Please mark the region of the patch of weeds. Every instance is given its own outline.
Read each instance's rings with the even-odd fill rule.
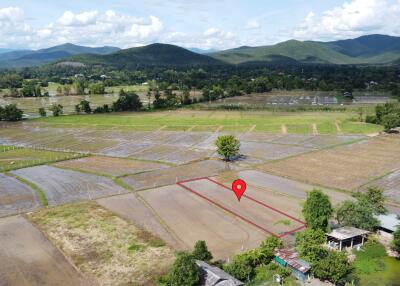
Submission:
[[[151,247],[161,247],[165,246],[165,242],[161,239],[157,237],[146,231],[144,231],[142,230],[136,234],[139,240],[141,240],[148,244]]]
[[[130,252],[136,252],[140,251],[144,249],[144,246],[136,243],[137,242],[133,242],[129,245],[128,250]]]
[[[281,224],[286,226],[290,226],[291,225],[291,221],[287,219],[284,219],[277,221],[273,224],[276,225]]]
[[[39,200],[42,206],[48,206],[48,201],[46,196],[43,190],[35,184],[19,176],[15,175],[11,173],[6,173],[6,174],[15,178],[21,182],[29,186],[30,187],[38,193]]]

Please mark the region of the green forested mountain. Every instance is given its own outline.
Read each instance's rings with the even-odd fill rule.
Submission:
[[[126,49],[107,55],[92,55],[87,54],[77,55],[67,59],[67,61],[80,62],[89,65],[104,65],[130,69],[140,66],[195,66],[218,65],[223,65],[224,63],[211,57],[195,53],[183,48],[177,46],[166,44],[159,44],[157,43],[146,46]]]
[[[229,63],[236,64],[251,62],[273,62],[284,59],[305,63],[349,64],[382,64],[394,62],[400,60],[400,37],[396,37],[383,35],[370,35],[352,39],[328,42],[304,41],[291,40],[269,46],[249,47],[243,47],[207,54],[215,58]]]
[[[87,53],[92,54],[106,54],[114,52],[120,49],[116,47],[97,47],[95,48],[82,46],[66,43],[67,44],[60,45],[45,49],[35,50],[20,50],[2,53],[0,55],[0,67],[5,68],[27,67],[45,64],[51,62],[74,55],[79,54]]]

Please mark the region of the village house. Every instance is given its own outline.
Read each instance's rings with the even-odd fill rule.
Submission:
[[[353,227],[346,226],[335,229],[330,233],[326,233],[328,247],[337,250],[341,250],[346,247],[355,248],[360,248],[366,241],[370,232],[365,230],[360,229]]]
[[[391,240],[393,239],[393,233],[396,231],[397,227],[400,227],[400,220],[397,216],[396,214],[388,214],[384,215],[383,214],[375,216],[379,223],[380,224],[377,231],[377,234],[387,238]]]
[[[303,283],[307,282],[310,278],[310,271],[311,267],[309,263],[299,258],[298,254],[293,247],[289,249],[279,249],[275,254],[274,260],[277,264],[290,270],[295,277],[301,282]]]
[[[220,268],[212,266],[205,262],[204,261],[196,260],[196,263],[200,270],[201,280],[199,285],[202,286],[241,286],[245,284],[232,276],[220,269]]]

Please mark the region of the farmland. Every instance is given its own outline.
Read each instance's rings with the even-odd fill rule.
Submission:
[[[0,126],[0,160],[7,168],[0,176],[0,191],[1,223],[17,214],[30,213],[11,222],[16,225],[20,220],[43,233],[43,240],[68,257],[68,267],[75,267],[83,274],[70,273],[77,279],[87,279],[86,284],[107,285],[122,283],[153,284],[156,275],[167,272],[174,259],[174,250],[190,250],[198,240],[205,240],[216,259],[229,260],[236,254],[256,247],[267,236],[278,236],[288,245],[293,245],[296,233],[304,228],[302,206],[310,189],[319,188],[329,196],[334,206],[345,200],[353,199],[350,193],[371,184],[380,184],[394,202],[397,194],[396,170],[400,169],[399,160],[393,152],[399,148],[399,134],[376,134],[381,130],[381,126],[356,122],[354,112],[313,112],[291,113],[260,111],[204,111],[183,109],[172,112],[121,113],[41,118]],[[240,157],[232,162],[224,162],[216,152],[215,140],[223,134],[234,134],[241,142]],[[229,186],[238,177],[248,182],[246,194],[238,203]],[[53,285],[45,280],[42,285]]]

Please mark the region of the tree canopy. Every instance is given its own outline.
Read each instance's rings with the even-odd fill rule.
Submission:
[[[201,260],[206,262],[210,262],[211,261],[213,257],[211,252],[209,251],[205,241],[200,240],[196,242],[192,255],[195,258],[193,259]]]
[[[224,135],[218,137],[215,143],[217,147],[217,152],[224,157],[225,160],[230,160],[235,157],[238,156],[240,147],[240,142],[232,135]]]
[[[194,258],[190,253],[184,252],[179,252],[170,272],[168,276],[168,285],[175,286],[183,286],[181,285],[190,286],[197,286],[200,281],[200,274]]]
[[[319,229],[325,232],[328,228],[329,220],[333,213],[333,209],[328,196],[320,190],[314,189],[307,194],[307,198],[303,207],[302,213],[308,226],[313,229]]]

